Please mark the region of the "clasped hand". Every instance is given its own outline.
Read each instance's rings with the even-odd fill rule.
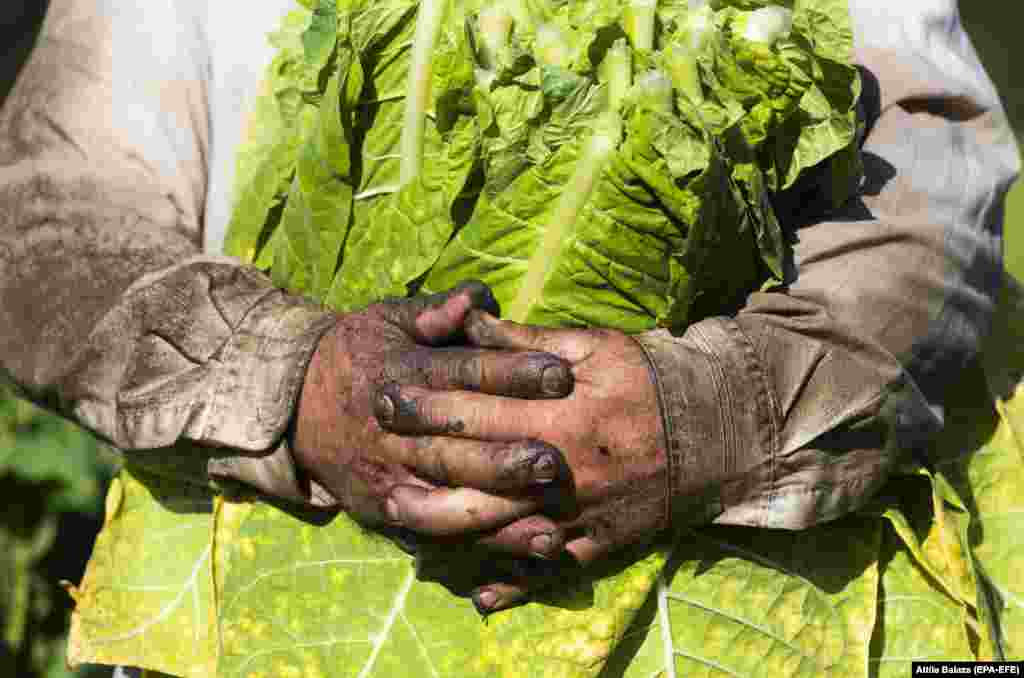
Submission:
[[[473,601],[484,612],[515,604],[559,574],[550,567],[534,567],[531,563],[567,559],[584,566],[625,545],[650,538],[668,526],[666,453],[656,389],[640,344],[622,333],[605,330],[555,330],[496,320],[497,306],[485,285],[468,283],[436,296],[376,304],[363,312],[345,315],[321,342],[308,368],[292,442],[297,463],[332,493],[350,515],[369,525],[388,525],[447,540],[455,539],[506,553],[510,565],[474,590]]]

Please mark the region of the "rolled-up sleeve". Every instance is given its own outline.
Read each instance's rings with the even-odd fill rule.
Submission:
[[[34,51],[0,113],[0,368],[25,396],[77,421],[141,462],[194,472],[196,481],[208,482],[208,469],[252,483],[271,494],[307,500],[281,441],[293,411],[307,363],[321,334],[334,322],[323,307],[281,293],[266,277],[230,258],[201,253],[209,142],[209,59],[201,3],[52,0]]]
[[[814,216],[810,194],[779,200],[780,217],[794,227],[794,279],[784,288],[754,293],[736,316],[709,318],[693,325],[679,338],[659,330],[640,337],[657,376],[669,451],[674,520],[797,529],[838,517],[866,503],[897,466],[926,459],[929,441],[943,427],[942,390],[975,355],[988,329],[1001,278],[1001,231],[1005,193],[1020,169],[1017,147],[998,98],[961,27],[954,0],[918,0],[887,4],[876,0],[850,0],[857,33],[856,60],[863,66],[869,129],[862,149],[866,175],[859,197],[826,217]]]

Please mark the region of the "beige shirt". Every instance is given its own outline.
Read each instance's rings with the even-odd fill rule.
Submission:
[[[313,347],[331,320],[330,312],[277,290],[260,272],[218,254],[228,216],[234,147],[269,51],[261,40],[289,3],[249,3],[243,13],[211,0],[158,0],[139,4],[108,0],[53,0],[36,49],[0,114],[0,366],[28,397],[76,420],[142,463],[199,482],[230,478],[296,501],[330,504],[332,498],[301,483],[282,442]],[[954,0],[850,0],[857,31],[857,60],[865,67],[868,132],[863,149],[867,174],[860,197],[834,214],[821,212],[812,181],[776,202],[780,216],[794,234],[793,282],[788,287],[753,294],[736,316],[705,319],[677,338],[658,330],[639,337],[655,369],[670,457],[676,516],[683,521],[799,528],[836,517],[864,503],[896,467],[926,458],[929,441],[942,426],[941,390],[975,352],[987,329],[999,282],[1002,205],[1006,189],[1019,170],[1018,152],[999,101],[960,25]]]

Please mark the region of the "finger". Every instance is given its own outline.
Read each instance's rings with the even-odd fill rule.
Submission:
[[[384,378],[390,381],[417,384],[436,389],[455,389],[479,391],[490,394],[521,398],[561,398],[571,393],[573,381],[570,365],[557,356],[539,352],[499,351],[468,348],[434,348],[418,347],[411,350],[396,351],[388,356],[384,369]]]
[[[574,364],[582,360],[592,351],[590,337],[600,330],[589,330],[585,333],[577,329],[553,328],[521,324],[506,320],[501,320],[485,310],[476,309],[468,311],[465,322],[465,331],[467,339],[474,345],[487,348],[497,348],[547,352],[557,355]]]
[[[479,614],[483,616],[498,611],[512,607],[525,602],[530,591],[529,581],[523,580],[518,580],[514,582],[495,582],[478,588],[471,594],[471,599]]]
[[[492,572],[493,580],[476,588],[472,593],[471,598],[478,612],[485,615],[499,610],[506,609],[525,602],[530,595],[559,585],[568,579],[579,575],[579,565],[566,555],[562,558],[550,560],[500,560],[492,561]]]
[[[387,516],[392,525],[401,526],[420,533],[436,536],[454,536],[491,530],[533,513],[538,509],[539,503],[536,499],[505,497],[489,494],[470,488],[439,488],[432,491],[409,485],[400,485],[393,488],[386,503]]]
[[[488,549],[515,556],[551,560],[561,554],[565,544],[565,532],[549,518],[541,515],[531,515],[501,528],[478,539],[477,545]]]
[[[410,473],[397,464],[392,468],[379,467],[371,460],[357,458],[344,468],[340,468],[333,472],[323,472],[323,466],[317,474],[317,480],[329,490],[334,496],[339,498],[346,512],[364,525],[375,527],[391,523],[387,509],[387,503],[391,490],[396,484],[418,488],[424,492],[434,491],[438,487]]]
[[[484,580],[495,578],[492,567],[487,566],[499,556],[504,558],[554,560],[562,555],[566,537],[565,531],[545,515],[534,514],[518,520],[496,530],[472,537],[445,538],[431,537],[421,553],[421,559],[432,566],[438,561],[442,561],[442,568],[449,566],[453,555],[458,553],[464,558],[477,557],[480,561],[478,570],[492,572]]]
[[[587,566],[606,558],[614,552],[627,547],[634,548],[650,544],[667,526],[667,522],[656,505],[646,504],[640,499],[634,497],[628,501],[614,502],[585,510],[577,517],[560,523],[569,536],[564,550],[581,566]],[[661,504],[660,498],[654,503]]]
[[[603,542],[588,536],[584,536],[569,541],[565,546],[565,550],[582,566],[586,566],[598,561],[609,553],[614,549],[614,545],[608,542]]]
[[[418,342],[433,345],[457,341],[463,336],[463,326],[466,314],[473,309],[480,309],[492,313],[500,313],[499,305],[489,287],[478,281],[466,281],[447,291],[408,299],[387,300],[378,305],[378,309],[389,320]]]
[[[381,397],[375,399],[375,415],[380,426],[386,430],[403,435],[441,435],[497,441],[514,441],[526,438],[540,438],[551,416],[550,405],[542,401],[515,399],[463,391],[436,391],[414,386],[400,386],[391,382],[380,389]]]
[[[492,442],[440,436],[427,436],[414,438],[389,438],[385,443],[396,451],[396,460],[418,476],[428,478],[442,485],[457,487],[465,486],[492,493],[520,493],[532,491],[536,497],[548,487],[565,485],[571,473],[559,449],[540,441]]]

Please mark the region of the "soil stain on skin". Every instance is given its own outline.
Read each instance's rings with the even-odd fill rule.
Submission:
[[[443,419],[439,421],[434,421],[424,413],[421,401],[415,398],[404,397],[398,384],[391,382],[381,387],[380,396],[376,399],[374,412],[383,424],[405,435],[443,435],[453,433],[462,433],[465,429],[465,422],[459,418]]]

